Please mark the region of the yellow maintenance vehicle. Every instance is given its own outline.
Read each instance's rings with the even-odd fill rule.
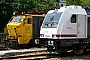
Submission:
[[[14,48],[21,47],[28,47],[29,45],[29,47],[33,45],[34,45],[34,39],[40,36],[40,27],[43,21],[45,16],[45,11],[44,13],[42,12],[36,12],[38,13],[34,12],[30,12],[27,14],[22,13],[24,14],[19,14],[16,10],[13,14],[13,15],[10,20],[7,24],[4,30],[4,31],[6,35],[6,39],[4,39],[5,45],[8,47]]]

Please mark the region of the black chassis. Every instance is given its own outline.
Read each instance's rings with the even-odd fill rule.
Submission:
[[[42,46],[42,45],[48,48],[46,49],[50,52],[56,52],[60,53],[63,52],[67,52],[69,50],[74,50],[75,48],[80,49],[90,48],[90,40],[88,39],[83,38],[85,39],[52,39],[40,38],[39,40],[39,44],[37,45]],[[48,41],[53,41],[54,42],[53,45],[48,45]]]
[[[10,48],[14,48],[18,46],[18,39],[4,39],[5,46]]]

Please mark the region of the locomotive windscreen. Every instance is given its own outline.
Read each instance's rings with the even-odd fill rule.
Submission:
[[[15,16],[12,18],[12,22],[20,22],[22,18],[22,16]]]
[[[42,28],[56,28],[60,19],[60,18],[62,14],[62,12],[58,12],[60,13],[55,13],[47,14],[44,20],[44,22],[42,26]]]

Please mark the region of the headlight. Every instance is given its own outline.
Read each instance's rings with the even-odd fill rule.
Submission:
[[[39,44],[39,39],[35,39],[35,44]]]
[[[48,41],[48,45],[52,46],[53,44],[54,46],[54,41]]]

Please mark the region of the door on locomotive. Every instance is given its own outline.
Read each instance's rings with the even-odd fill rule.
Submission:
[[[87,32],[86,25],[86,15],[82,15],[78,14],[77,19],[77,38],[86,38],[86,30]]]

